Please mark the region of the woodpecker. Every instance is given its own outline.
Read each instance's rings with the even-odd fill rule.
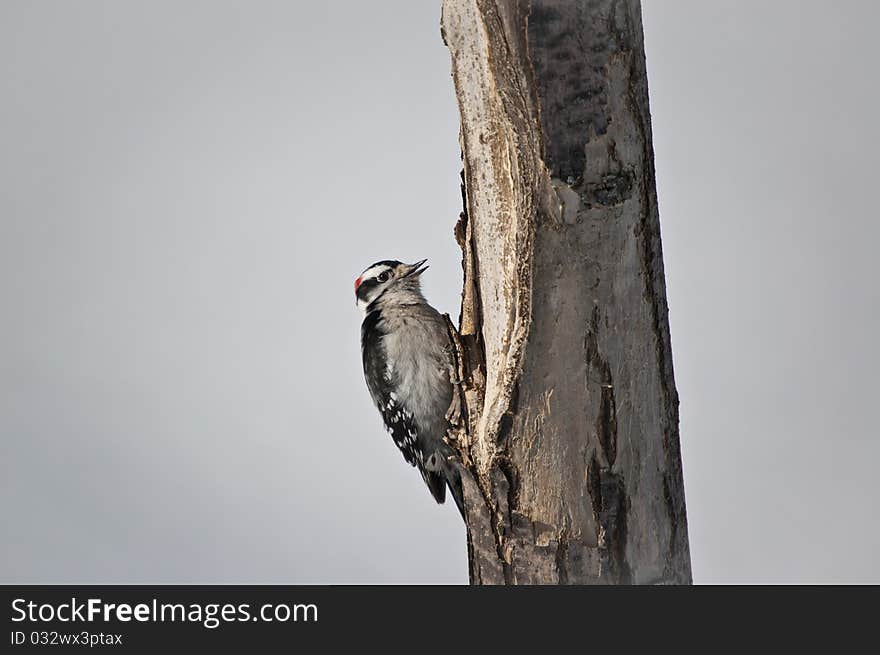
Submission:
[[[420,287],[420,276],[427,268],[425,259],[409,265],[392,259],[373,263],[354,282],[356,301],[364,316],[361,328],[362,359],[367,387],[388,431],[407,462],[417,468],[437,503],[444,503],[447,485],[463,517],[461,482],[452,449],[444,440],[451,419],[455,420],[458,405],[454,389],[455,374],[451,356],[451,346],[444,317],[425,300]]]

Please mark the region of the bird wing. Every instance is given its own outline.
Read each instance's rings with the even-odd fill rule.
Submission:
[[[382,340],[383,336],[377,325],[380,319],[377,311],[366,316],[362,329],[362,349],[364,372],[368,389],[374,402],[381,414],[386,427],[407,462],[414,466],[421,468],[422,453],[417,444],[418,427],[411,413],[403,407],[393,390],[393,372],[389,369]]]

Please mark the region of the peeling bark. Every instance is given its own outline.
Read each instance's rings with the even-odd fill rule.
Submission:
[[[451,52],[453,77],[460,109],[464,210],[454,233],[463,253],[464,282],[459,330],[452,327],[464,410],[461,427],[449,436],[461,455],[472,584],[689,583],[691,577],[678,431],[678,400],[673,377],[639,0],[444,0],[441,32]]]

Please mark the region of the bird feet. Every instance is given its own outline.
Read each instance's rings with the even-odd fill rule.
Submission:
[[[446,420],[453,426],[458,426],[461,418],[461,404],[458,385],[453,388],[453,396],[449,407],[445,415]]]

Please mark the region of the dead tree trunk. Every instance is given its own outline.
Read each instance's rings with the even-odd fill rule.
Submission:
[[[452,435],[462,456],[471,582],[479,584],[582,583],[690,583],[691,575],[678,429],[678,399],[674,383],[657,204],[639,0],[444,0],[442,33],[449,50],[461,117],[464,211],[455,232],[463,251],[464,284],[460,325],[455,334],[465,413],[460,431]]]

